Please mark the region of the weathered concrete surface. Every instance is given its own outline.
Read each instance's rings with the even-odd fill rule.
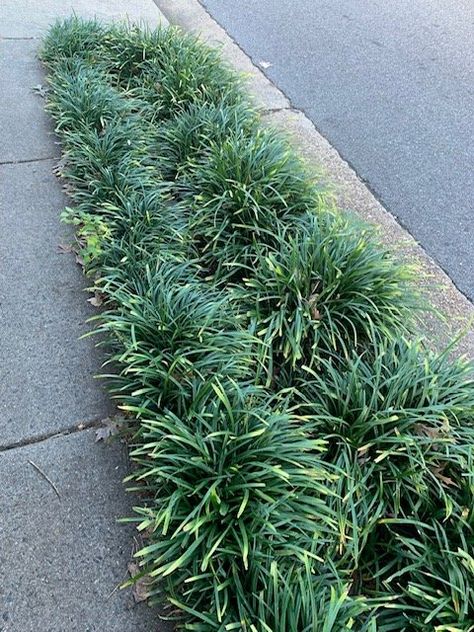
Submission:
[[[0,38],[39,38],[57,18],[66,18],[74,13],[79,16],[91,18],[95,17],[108,21],[129,19],[135,23],[140,22],[151,27],[167,22],[151,0],[66,0],[62,2],[57,0],[2,0],[0,7]]]
[[[72,254],[61,253],[58,246],[72,243],[72,230],[59,222],[59,213],[67,202],[59,182],[52,173],[55,160],[0,165],[0,290],[0,325],[2,332],[2,378],[0,382],[0,446],[25,440],[29,437],[56,432],[74,423],[105,417],[111,409],[110,401],[94,378],[99,371],[101,360],[91,338],[78,339],[90,329],[84,322],[95,312],[86,300],[87,296],[82,290],[87,284]],[[50,150],[57,150],[49,140]],[[30,125],[35,129],[33,117]]]
[[[3,87],[0,93],[0,162],[50,158],[59,155],[60,151],[58,147],[52,145],[51,141],[53,137],[53,125],[51,120],[44,111],[43,102],[39,95],[33,93],[33,87],[41,85],[44,80],[43,74],[35,54],[38,44],[35,40],[2,40],[0,44],[0,75]]]
[[[249,73],[249,88],[263,114],[264,121],[287,131],[299,152],[304,156],[310,169],[321,177],[334,194],[338,204],[343,208],[354,211],[366,220],[379,227],[382,240],[394,250],[398,256],[411,263],[415,263],[419,270],[419,286],[426,291],[427,301],[444,316],[442,322],[434,314],[424,313],[420,329],[421,333],[425,334],[433,347],[443,347],[462,331],[466,334],[456,349],[456,354],[465,354],[474,360],[474,332],[473,328],[474,306],[455,286],[447,275],[415,240],[377,200],[370,190],[349,165],[320,133],[315,128],[312,122],[301,112],[292,107],[283,93],[274,85],[269,99],[268,78],[251,61],[220,25],[215,21],[197,0],[154,0],[170,22],[192,32],[197,32],[205,39],[221,47],[226,58],[238,71]]]
[[[121,444],[107,445],[94,443],[94,429],[56,438],[40,443],[0,453],[1,488],[0,493],[0,577],[0,631],[5,632],[164,632],[168,628],[159,619],[155,611],[144,604],[135,605],[131,590],[117,588],[127,577],[127,567],[134,545],[134,531],[132,526],[117,523],[118,518],[131,515],[131,499],[123,494],[119,482],[127,470],[126,456]],[[52,486],[31,463],[35,464],[56,487],[59,498]]]

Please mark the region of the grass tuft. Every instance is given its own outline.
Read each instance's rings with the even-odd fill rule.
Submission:
[[[333,475],[329,466],[323,466],[320,455],[325,449],[325,441],[312,439],[298,418],[268,406],[264,394],[239,388],[231,390],[217,382],[196,393],[195,400],[182,417],[167,413],[142,420],[140,445],[132,454],[140,466],[132,480],[147,482],[147,491],[152,494],[148,507],[139,510],[143,517],[139,529],[148,531],[150,544],[138,554],[154,580],[165,580],[169,591],[180,598],[184,610],[210,608],[221,624],[236,608],[234,582],[246,576],[250,566],[259,567],[269,555],[298,558],[317,541],[322,549],[336,529],[335,518],[326,501]]]
[[[242,304],[247,305],[250,318],[255,322],[256,333],[266,341],[276,361],[281,358],[293,367],[302,362],[311,367],[327,354],[342,355],[353,349],[362,349],[365,343],[373,339],[374,333],[381,338],[392,339],[410,330],[416,303],[414,295],[407,289],[412,277],[410,269],[395,262],[392,256],[377,243],[372,230],[353,219],[327,212],[307,214],[301,221],[284,226],[273,248],[259,243],[255,264],[239,293]]]
[[[251,135],[242,130],[229,134],[220,142],[210,142],[204,160],[191,165],[181,187],[185,199],[189,200],[189,230],[206,261],[210,261],[210,265],[217,264],[224,274],[254,263],[256,245],[260,243],[274,243],[280,226],[291,221],[318,205],[319,199],[318,191],[308,177],[304,166],[291,150],[287,141],[274,131],[266,129],[260,129]]]
[[[195,267],[187,263],[181,264],[174,261],[164,261],[152,268],[147,265],[125,283],[116,282],[108,288],[108,297],[113,309],[103,313],[98,331],[104,334],[113,352],[110,362],[123,368],[114,378],[113,391],[128,408],[159,410],[163,408],[181,413],[192,403],[196,390],[201,384],[232,380],[251,380],[256,362],[256,341],[246,330],[238,327],[227,294],[212,292],[197,280]]]

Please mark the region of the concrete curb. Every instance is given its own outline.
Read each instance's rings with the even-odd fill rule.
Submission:
[[[434,347],[443,347],[461,332],[466,332],[456,349],[456,355],[464,354],[474,360],[474,306],[455,286],[449,277],[413,238],[382,205],[350,166],[317,130],[312,122],[300,111],[292,108],[289,100],[254,64],[238,45],[208,13],[197,0],[154,0],[169,22],[197,35],[210,44],[219,46],[225,60],[238,71],[246,75],[248,89],[262,113],[262,119],[268,124],[285,130],[310,167],[333,192],[337,204],[342,209],[354,211],[365,220],[378,228],[381,240],[407,262],[414,263],[419,271],[420,287],[426,287],[427,300],[444,316],[442,321],[433,314],[423,315],[421,330]]]

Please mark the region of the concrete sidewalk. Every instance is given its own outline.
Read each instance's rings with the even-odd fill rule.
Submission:
[[[130,516],[132,499],[121,484],[127,468],[126,454],[118,443],[111,446],[95,442],[95,426],[112,411],[110,402],[93,376],[99,372],[101,360],[90,339],[78,339],[88,329],[84,322],[93,313],[82,290],[86,283],[72,255],[60,253],[59,245],[72,242],[71,231],[59,223],[59,213],[68,202],[52,172],[60,153],[41,98],[31,88],[44,82],[44,75],[36,54],[42,34],[54,19],[72,14],[110,19],[127,18],[154,26],[163,18],[152,0],[80,0],[68,2],[57,0],[3,0],[0,7],[0,139],[0,347],[1,351],[0,414],[0,632],[162,632],[170,627],[160,622],[157,612],[143,604],[135,605],[131,591],[115,589],[125,579],[134,544],[134,529],[117,524],[118,517]]]

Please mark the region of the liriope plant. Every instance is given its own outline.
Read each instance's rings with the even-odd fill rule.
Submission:
[[[239,581],[245,584],[268,559],[282,557],[296,560],[312,553],[316,543],[320,551],[331,545],[337,533],[337,517],[328,500],[334,493],[332,487],[339,474],[321,458],[326,448],[325,440],[311,438],[303,420],[268,404],[268,396],[261,389],[216,381],[196,391],[193,404],[182,415],[166,412],[141,418],[140,444],[131,453],[139,468],[130,476],[134,483],[145,483],[146,505],[136,510],[143,517],[138,528],[147,533],[148,545],[137,554],[146,572],[156,584],[156,591],[163,589],[182,610],[191,613],[203,612],[202,621],[214,617],[219,624],[224,623],[239,604],[235,586]]]
[[[383,338],[393,339],[413,327],[416,299],[407,287],[414,274],[410,268],[395,261],[386,250],[379,245],[372,230],[353,219],[343,217],[330,211],[308,213],[297,221],[283,227],[274,245],[258,244],[254,266],[247,271],[243,284],[237,291],[242,305],[246,306],[248,315],[255,323],[256,333],[265,340],[272,353],[294,368],[299,362],[311,366],[318,363],[321,358],[333,354],[343,355],[362,346],[376,334]]]

